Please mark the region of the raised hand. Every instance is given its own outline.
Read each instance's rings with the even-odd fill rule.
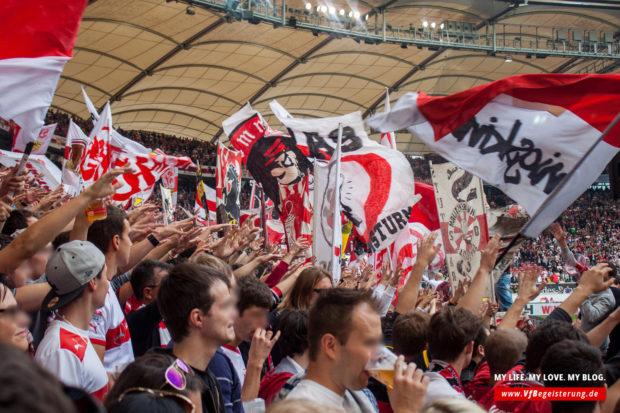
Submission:
[[[501,247],[501,238],[499,234],[496,234],[489,242],[481,254],[480,266],[480,270],[482,270],[490,273],[495,266],[497,256]]]
[[[425,267],[427,267],[433,260],[441,247],[440,245],[435,245],[435,240],[437,239],[438,233],[434,232],[427,235],[417,242],[417,255],[416,262]]]
[[[263,363],[269,355],[273,347],[279,338],[280,336],[280,330],[274,335],[272,331],[268,331],[259,327],[255,332],[251,342],[248,359],[248,364],[251,361],[256,363],[262,367]]]
[[[614,284],[614,278],[607,280],[606,279],[608,275],[612,270],[607,263],[599,263],[590,269],[584,272],[581,277],[577,288],[580,288],[591,294],[603,291]]]
[[[550,225],[548,229],[561,246],[567,245],[566,244],[566,235],[564,227],[559,223],[555,222]]]
[[[122,182],[113,183],[119,175],[135,173],[134,171],[129,165],[121,168],[117,168],[107,172],[103,175],[92,185],[83,192],[84,195],[92,200],[103,198],[114,193],[119,188],[122,186]]]
[[[536,286],[538,278],[541,274],[542,268],[532,264],[523,266],[521,270],[518,273],[518,297],[529,303],[537,297],[545,286],[547,282],[543,279],[541,283],[538,287]]]

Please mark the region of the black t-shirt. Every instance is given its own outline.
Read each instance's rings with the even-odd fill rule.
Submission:
[[[134,355],[136,358],[142,356],[151,348],[161,347],[161,342],[159,332],[159,323],[162,319],[156,301],[126,315],[126,319],[130,333]]]
[[[203,413],[226,413],[223,397],[215,376],[207,369],[203,371],[196,368],[190,365],[194,371],[205,383],[205,388],[202,393],[202,397]],[[153,349],[154,352],[162,352],[170,355],[174,357],[172,348],[163,349],[159,348],[157,349]]]

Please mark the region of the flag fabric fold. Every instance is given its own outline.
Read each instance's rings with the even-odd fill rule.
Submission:
[[[421,93],[408,93],[402,96],[390,112],[373,116],[367,123],[374,129],[388,131],[406,128],[442,156],[501,190],[523,206],[532,219],[523,231],[523,235],[536,236],[545,228],[591,184],[620,149],[620,124],[613,128],[601,139],[602,134],[620,112],[620,74],[584,75],[562,74],[534,74],[509,77],[449,96],[431,97]]]

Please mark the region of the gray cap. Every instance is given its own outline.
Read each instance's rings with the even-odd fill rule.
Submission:
[[[56,309],[68,304],[80,295],[90,280],[96,277],[102,270],[105,264],[105,256],[95,245],[87,241],[75,240],[59,246],[47,263],[45,276],[52,289],[42,302],[42,309]]]

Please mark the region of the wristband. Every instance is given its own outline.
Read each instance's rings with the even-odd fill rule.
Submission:
[[[160,243],[155,237],[153,234],[149,234],[147,237],[147,238],[152,245],[153,247],[157,247]]]

